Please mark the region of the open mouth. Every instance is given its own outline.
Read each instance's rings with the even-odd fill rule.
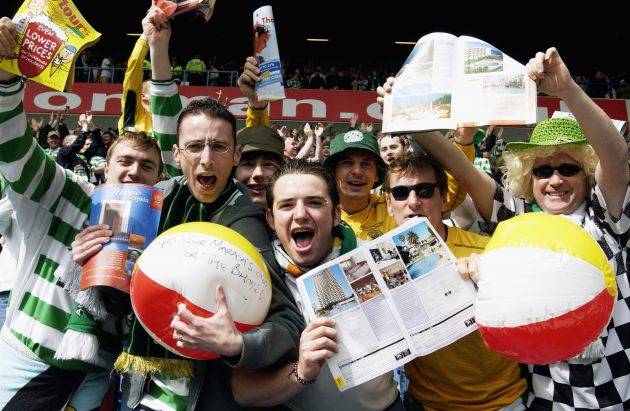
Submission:
[[[207,174],[201,174],[197,176],[197,182],[201,185],[203,189],[209,190],[213,188],[216,184],[217,180],[216,176]]]
[[[296,246],[297,251],[304,251],[308,249],[312,245],[314,237],[314,230],[309,228],[298,228],[291,231],[291,236]]]
[[[420,213],[415,213],[417,214],[411,214],[406,216],[405,219],[406,220],[416,217],[425,217],[424,215]]]
[[[561,192],[556,192],[546,193],[547,196],[552,197],[563,197],[567,195],[568,193],[568,191],[559,191]]]

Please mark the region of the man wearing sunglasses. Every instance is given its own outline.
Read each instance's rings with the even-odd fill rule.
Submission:
[[[421,405],[428,409],[451,409],[494,410],[498,409],[525,410],[521,396],[528,386],[520,376],[518,364],[487,349],[477,331],[452,344],[427,356],[420,357],[404,366],[410,383],[407,410],[421,410]],[[474,252],[481,253],[489,239],[455,227],[448,227],[442,222],[447,186],[447,175],[434,159],[423,153],[404,155],[391,163],[383,185],[386,194],[388,212],[399,226],[412,217],[426,217],[457,258],[464,257]]]
[[[354,231],[358,239],[362,241],[368,241],[378,237],[389,231],[397,226],[393,218],[388,214],[386,202],[384,193],[378,194],[371,193],[372,189],[379,186],[387,169],[387,165],[380,154],[378,143],[372,134],[356,130],[352,130],[345,133],[339,134],[332,140],[330,147],[330,154],[324,161],[325,166],[334,172],[339,188],[342,211],[341,217]],[[445,213],[459,206],[466,196],[455,179],[448,178],[445,191]],[[462,128],[456,131],[454,145],[472,162],[474,155],[472,140],[474,134]]]

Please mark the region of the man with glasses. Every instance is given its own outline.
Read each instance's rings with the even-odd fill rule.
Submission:
[[[261,207],[252,203],[233,178],[233,169],[239,162],[242,151],[236,140],[236,120],[226,107],[210,98],[191,102],[182,110],[180,97],[171,72],[168,54],[170,27],[168,18],[159,7],[153,5],[143,20],[143,31],[149,45],[152,64],[151,111],[154,115],[153,130],[156,135],[169,136],[161,141],[173,141],[172,152],[174,162],[181,167],[183,175],[158,184],[165,194],[158,233],[185,222],[205,221],[223,225],[236,231],[245,237],[257,248],[267,265],[272,281],[272,301],[266,321],[259,327],[244,333],[237,330],[229,312],[219,313],[209,318],[195,316],[183,306],[173,308],[174,319],[172,325],[175,337],[186,347],[196,348],[220,354],[220,359],[194,362],[194,379],[184,372],[179,375],[170,371],[146,373],[149,362],[161,371],[164,364],[173,359],[183,364],[191,361],[181,357],[176,358],[154,342],[137,320],[132,323],[129,343],[125,350],[127,357],[138,358],[137,367],[131,366],[124,370],[123,393],[128,406],[146,409],[194,409],[196,404],[214,409],[229,410],[238,408],[232,396],[229,381],[232,366],[255,368],[271,365],[286,353],[296,352],[303,323],[300,313],[291,301],[290,293],[279,274],[280,270],[274,256],[267,231],[264,213]],[[223,288],[219,286],[214,290],[207,290],[219,301],[225,298]]]
[[[407,410],[436,409],[505,410],[525,410],[521,397],[527,387],[525,380],[521,378],[518,364],[487,349],[477,331],[452,344],[426,356],[419,357],[405,366],[406,373],[410,383]],[[447,182],[447,175],[435,160],[423,153],[405,155],[391,163],[384,182],[383,188],[386,193],[388,213],[393,217],[397,226],[414,217],[426,217],[457,258],[482,252],[489,238],[453,227],[447,227],[442,220]]]

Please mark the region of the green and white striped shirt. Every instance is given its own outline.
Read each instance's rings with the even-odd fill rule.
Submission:
[[[151,83],[150,89],[151,99],[151,105],[153,128],[153,135],[156,139],[161,150],[162,157],[166,170],[171,177],[182,175],[181,168],[175,162],[172,152],[173,145],[177,145],[177,120],[182,110],[182,105],[177,86],[174,82]]]
[[[11,302],[1,336],[12,347],[27,356],[66,370],[97,371],[98,367],[111,368],[116,337],[106,332],[99,339],[100,353],[95,365],[76,360],[62,361],[53,358],[62,339],[74,302],[59,280],[61,274],[72,261],[70,246],[76,234],[86,221],[91,205],[92,185],[79,179],[75,174],[59,165],[40,147],[27,126],[22,100],[26,84],[21,80],[9,85],[0,85],[0,171],[9,183],[6,193],[14,207],[17,221],[23,235],[23,252],[18,259],[17,270],[17,280],[12,292]]]

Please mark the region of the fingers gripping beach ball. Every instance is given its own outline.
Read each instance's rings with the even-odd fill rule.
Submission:
[[[476,304],[476,319],[482,336],[487,347],[509,358],[528,364],[549,364],[571,358],[583,352],[589,344],[598,338],[610,320],[617,290],[613,271],[599,245],[587,232],[565,218],[544,213],[528,213],[500,223],[480,259],[478,293]]]
[[[210,359],[219,357],[215,353],[178,347],[170,325],[179,303],[185,303],[188,310],[199,317],[211,317],[217,310],[215,291],[218,283],[224,286],[228,307],[237,328],[242,332],[262,324],[267,314],[271,300],[271,280],[264,261],[256,249],[247,239],[231,229],[216,224],[199,222],[182,224],[165,231],[150,244],[139,258],[133,272],[130,289],[132,307],[139,321],[153,339],[168,350],[182,356],[195,359]]]

